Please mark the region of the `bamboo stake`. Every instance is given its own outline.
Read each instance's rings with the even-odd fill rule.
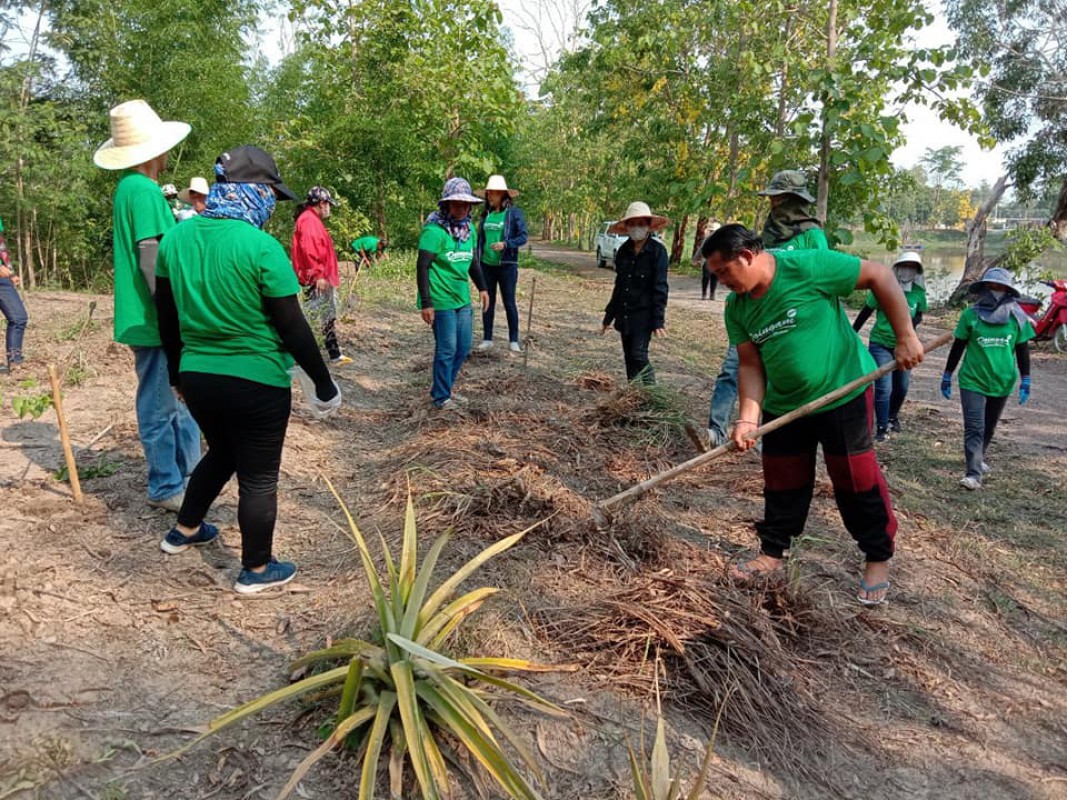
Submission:
[[[527,326],[526,335],[524,343],[524,356],[523,363],[524,371],[528,366],[528,360],[530,347],[532,322],[535,295],[536,291],[536,275],[532,279],[530,299],[527,317]]]
[[[61,441],[68,470],[74,500],[78,505],[84,501],[73,451],[63,410],[61,390],[58,375],[54,364],[49,364],[48,371],[51,383],[53,398],[53,403],[58,422]]]
[[[737,449],[733,440],[659,473],[593,506],[592,513],[595,521],[599,527],[606,527],[610,522],[610,515],[615,509],[628,505],[642,497],[657,486]],[[860,377],[754,430],[750,438],[754,440],[824,407],[860,388],[897,369],[897,365],[894,361]],[[923,347],[926,354],[945,345],[954,338],[953,332],[946,332]]]

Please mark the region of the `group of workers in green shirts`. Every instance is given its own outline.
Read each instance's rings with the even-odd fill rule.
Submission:
[[[136,407],[139,431],[149,468],[149,502],[179,515],[159,546],[172,555],[217,539],[218,528],[205,520],[215,499],[234,473],[238,478],[242,565],[234,590],[252,593],[291,581],[297,566],[273,555],[278,473],[291,404],[291,368],[298,363],[315,387],[309,403],[324,416],[337,410],[343,401],[300,306],[301,284],[283,247],[262,229],[279,201],[296,200],[267,152],[246,145],[219,155],[205,209],[177,226],[156,182],[171,149],[189,133],[188,124],[162,121],[144,101],[130,101],[111,110],[112,137],[95,152],[97,166],[124,172],[114,195],[115,339],[132,347],[138,380]],[[753,447],[752,430],[864,375],[891,358],[902,373],[877,392],[864,386],[765,435],[762,446],[766,514],[757,526],[761,553],[734,566],[732,575],[742,582],[778,571],[792,542],[804,529],[814,486],[816,449],[821,444],[843,522],[867,558],[856,598],[867,606],[886,602],[897,523],[871,438],[896,427],[907,386],[906,371],[922,361],[924,351],[914,329],[926,307],[919,254],[905,253],[893,269],[828,249],[818,224],[790,198],[759,234],[739,224],[724,225],[704,240],[699,253],[709,271],[731,291],[724,311],[726,329],[737,358],[738,415],[728,434],[739,451]],[[527,240],[526,222],[502,176],[493,176],[479,194],[460,176],[449,179],[419,238],[416,274],[419,314],[433,330],[435,345],[430,401],[443,412],[463,402],[453,386],[472,345],[471,281],[478,290],[483,319],[483,349],[493,345],[493,309],[499,287],[507,310],[510,349],[519,350],[515,294],[519,249]],[[1019,370],[1024,376],[1019,402],[1029,398],[1027,343],[1034,331],[1018,308],[1009,274],[994,270],[977,284],[976,303],[961,316],[941,389],[949,397],[952,372],[961,357],[960,384],[964,413],[968,488],[978,488],[988,467],[984,453]],[[619,329],[630,379],[655,380],[646,356],[650,337],[666,334],[666,252],[650,234],[667,223],[644,203],[633,203],[617,225],[629,237],[616,260],[616,284],[601,327]],[[871,313],[878,315],[869,350],[863,347],[840,301],[858,288],[870,293],[857,330]],[[803,190],[802,174],[774,178],[783,195]],[[359,250],[371,258],[385,243],[359,239]],[[471,208],[485,203],[475,224]],[[200,457],[201,433],[210,449]]]

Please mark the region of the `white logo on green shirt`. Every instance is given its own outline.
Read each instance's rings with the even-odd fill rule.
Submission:
[[[786,314],[784,318],[771,323],[761,329],[754,332],[751,336],[752,341],[757,345],[761,344],[771,338],[791,332],[796,326],[796,317],[797,311],[794,307],[786,311]]]
[[[977,336],[977,343],[984,348],[990,348],[1011,347],[1011,343],[1013,336],[1010,334],[1004,337],[982,336]]]
[[[472,252],[468,251],[449,251],[444,254],[449,262],[453,263],[457,262],[470,261],[472,257]]]

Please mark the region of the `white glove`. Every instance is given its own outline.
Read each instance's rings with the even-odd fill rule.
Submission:
[[[335,395],[330,399],[325,401],[318,398],[317,394],[312,393],[309,403],[312,413],[317,419],[323,419],[333,415],[341,406],[343,401],[340,389],[336,382],[332,381],[334,387],[336,391]]]

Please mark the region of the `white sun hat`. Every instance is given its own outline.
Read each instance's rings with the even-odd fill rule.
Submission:
[[[178,193],[178,197],[182,202],[187,204],[191,203],[190,193],[195,192],[205,196],[209,195],[209,186],[205,178],[197,176],[191,179],[189,186]]]
[[[108,170],[125,169],[139,165],[167,152],[184,140],[191,130],[191,126],[185,122],[163,121],[145,100],[132,100],[121,104],[111,109],[110,114],[111,137],[98,148],[93,159],[96,166]]]
[[[489,177],[485,189],[474,192],[480,197],[484,197],[488,191],[497,191],[506,192],[510,197],[514,198],[518,196],[519,192],[513,189],[509,189],[503,176],[498,174],[494,174]]]
[[[617,234],[627,234],[627,222],[632,219],[641,218],[651,218],[651,231],[658,231],[664,229],[669,223],[669,219],[665,216],[653,214],[648,204],[640,201],[636,201],[629,204],[623,217],[610,226],[609,232]]]

